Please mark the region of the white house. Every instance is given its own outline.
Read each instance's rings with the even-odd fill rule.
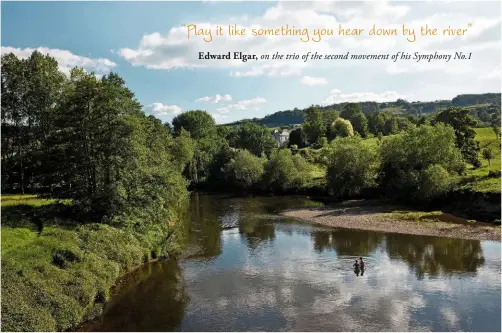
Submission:
[[[276,141],[278,147],[283,147],[287,145],[289,141],[289,132],[285,130],[284,130],[281,132],[278,131],[280,130],[274,130],[274,131],[272,134],[272,135]]]

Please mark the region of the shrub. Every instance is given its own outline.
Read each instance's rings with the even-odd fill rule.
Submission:
[[[369,146],[365,145],[359,137],[347,137],[345,138],[336,138],[330,145],[327,151],[327,171],[326,176],[327,184],[331,194],[335,196],[350,196],[360,193],[361,189],[373,186],[376,176],[374,165],[375,166],[376,157],[374,152]]]
[[[452,181],[451,177],[448,172],[442,166],[437,164],[429,165],[428,168],[420,172],[419,182],[417,185],[418,190],[416,196],[418,200],[423,201],[429,201],[433,199],[441,196],[447,193],[451,188]]]
[[[262,177],[264,172],[264,164],[266,159],[258,157],[246,150],[240,150],[236,155],[225,167],[225,173],[228,181],[235,186],[244,189],[249,189],[258,184]]]
[[[403,199],[414,200],[428,200],[449,190],[451,183],[451,175],[455,173],[460,174],[465,168],[460,151],[455,145],[456,138],[453,129],[449,126],[439,123],[434,126],[426,125],[410,129],[404,133],[390,137],[382,142],[381,149],[380,183],[391,195],[400,195]],[[432,184],[435,180],[437,184]]]
[[[342,118],[337,118],[333,124],[332,127],[332,135],[335,136],[330,139],[332,139],[335,137],[343,137],[354,136],[354,130],[349,120],[346,120]]]
[[[281,149],[273,152],[269,161],[265,165],[265,186],[273,191],[283,191],[298,190],[305,186],[309,178],[309,174],[311,170],[310,164],[299,154],[293,155],[290,150]]]

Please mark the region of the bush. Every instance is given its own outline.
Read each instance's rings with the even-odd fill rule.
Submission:
[[[336,138],[330,145],[327,151],[327,171],[326,176],[327,184],[331,194],[335,196],[349,196],[359,194],[362,189],[372,186],[375,181],[376,175],[374,166],[375,166],[376,157],[373,150],[368,146],[363,143],[360,137],[349,137],[345,138]]]
[[[283,191],[283,192],[300,189],[305,186],[309,178],[310,171],[312,170],[311,166],[300,154],[292,155],[291,150],[284,149],[273,151],[269,161],[265,165],[265,187],[273,191]]]
[[[345,137],[354,136],[354,130],[350,121],[342,118],[337,118],[333,124],[332,127],[332,133],[333,137],[331,139],[335,137]]]
[[[264,164],[266,159],[257,157],[248,151],[246,150],[240,150],[236,155],[225,167],[225,173],[228,181],[236,187],[244,189],[249,189],[258,184],[262,177],[264,172]]]
[[[381,148],[381,161],[379,183],[392,195],[400,195],[403,199],[414,200],[431,200],[436,196],[443,194],[451,188],[451,175],[455,173],[461,174],[465,168],[461,153],[455,145],[456,138],[453,129],[449,126],[439,123],[434,126],[426,125],[410,129],[404,133],[387,138],[383,142]]]
[[[421,171],[419,179],[419,183],[417,185],[418,190],[416,196],[418,200],[423,201],[429,201],[433,199],[441,196],[449,192],[451,188],[452,182],[451,176],[449,174],[442,166],[437,164],[434,164],[429,166],[426,170]]]

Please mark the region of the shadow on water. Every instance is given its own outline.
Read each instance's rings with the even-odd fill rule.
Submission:
[[[279,210],[320,205],[303,197],[264,197],[242,198],[194,193],[187,214],[187,246],[184,260],[153,263],[138,272],[132,280],[125,283],[106,307],[103,317],[87,325],[85,329],[95,331],[385,331],[448,331],[469,330],[500,331],[500,243],[343,229],[335,229],[316,226],[278,215]],[[352,264],[363,256],[365,269],[356,271]]]
[[[124,284],[117,287],[111,300],[106,306],[102,317],[94,321],[86,323],[80,327],[78,331],[173,331],[177,330],[184,317],[189,299],[178,262],[175,260],[154,262],[141,268],[132,275]]]

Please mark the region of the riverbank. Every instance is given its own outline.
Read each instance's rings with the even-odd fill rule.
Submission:
[[[328,205],[330,206],[287,210],[282,212],[281,215],[296,218],[316,224],[332,227],[394,233],[467,239],[501,241],[501,228],[488,223],[464,219],[440,212],[431,212],[405,211],[398,207],[371,201],[349,201],[343,203]]]
[[[132,271],[153,260],[180,252],[174,226],[141,232],[95,223],[80,224],[66,217],[52,200],[45,200],[23,196],[7,199],[3,196],[2,201],[2,226],[1,231],[2,247],[2,331],[63,331],[72,329],[84,321],[100,315],[104,305],[110,298],[110,290]]]

